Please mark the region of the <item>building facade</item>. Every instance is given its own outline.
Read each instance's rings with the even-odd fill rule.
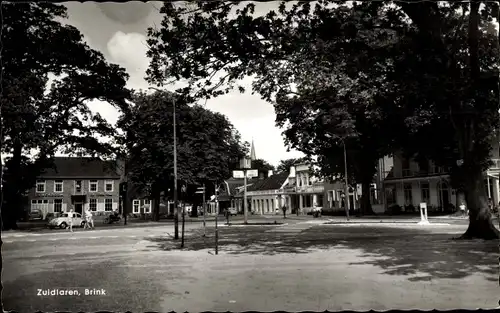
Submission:
[[[437,166],[431,161],[418,162],[411,158],[407,158],[400,153],[393,154],[393,168],[387,172],[383,181],[385,193],[386,208],[397,205],[406,210],[415,208],[418,209],[421,203],[426,203],[429,210],[438,210],[436,211],[454,210],[459,206],[461,201],[465,201],[462,195],[452,188],[450,182],[449,169]],[[499,144],[496,140],[492,145],[492,160],[493,164],[485,174],[485,184],[487,187],[487,194],[496,205],[500,200],[500,189],[499,184],[500,162]]]
[[[118,210],[120,175],[114,162],[105,161],[95,158],[69,157],[56,157],[54,160],[54,167],[45,169],[37,178],[36,185],[29,191],[28,195],[30,206],[30,211],[40,210],[44,219],[48,213],[57,214],[74,209],[74,211],[82,214],[87,208],[94,212]]]
[[[269,171],[268,178],[256,181],[251,185],[247,187],[247,197],[249,201],[251,209],[254,214],[266,215],[273,214],[283,214],[282,207],[286,205],[287,213],[291,213],[290,199],[290,195],[286,194],[284,190],[285,186],[287,186],[289,182],[289,173],[281,173],[273,175],[272,171]],[[243,202],[241,201],[237,203],[237,208],[239,211]],[[241,191],[238,198],[242,199]]]

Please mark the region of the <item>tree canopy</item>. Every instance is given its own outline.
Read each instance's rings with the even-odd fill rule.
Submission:
[[[186,79],[190,84],[190,96],[206,98],[220,95],[237,86],[238,80],[246,76],[253,76],[252,90],[275,105],[278,126],[286,126],[285,139],[289,145],[317,158],[324,174],[338,173],[342,162],[338,162],[343,143],[350,147],[353,170],[363,174],[364,186],[372,176],[377,159],[383,155],[399,149],[416,151],[442,161],[442,156],[428,152],[433,145],[422,139],[432,133],[440,148],[448,150],[444,163],[456,163],[457,156],[464,162],[460,168],[454,167],[452,176],[464,187],[471,214],[471,229],[492,229],[491,220],[485,212],[483,171],[488,164],[491,134],[498,128],[498,37],[494,38],[489,22],[498,15],[498,3],[475,1],[471,3],[441,2],[397,2],[389,1],[367,2],[319,1],[314,4],[303,2],[288,6],[284,1],[278,8],[262,16],[254,16],[255,5],[223,2],[198,3],[188,6],[166,3],[160,11],[165,14],[161,29],[149,29],[151,65],[148,74],[149,81],[161,84],[171,79]],[[467,231],[472,236],[488,237],[485,231]]]
[[[279,173],[285,173],[289,172],[291,167],[303,162],[305,162],[307,161],[305,157],[303,158],[291,158],[283,160],[281,160],[276,168],[276,172]]]
[[[98,136],[114,136],[114,129],[98,114],[91,111],[87,104],[92,100],[105,101],[119,109],[126,107],[126,101],[130,95],[125,86],[128,76],[123,68],[107,62],[102,54],[90,48],[83,40],[83,35],[75,28],[62,22],[67,18],[66,9],[63,5],[47,3],[7,3],[2,6],[3,25],[2,76],[3,91],[1,100],[1,133],[0,140],[1,152],[12,156],[6,162],[6,168],[3,183],[2,220],[4,229],[14,228],[18,212],[13,208],[21,208],[21,196],[35,184],[34,180],[42,168],[51,165],[51,159],[56,152],[108,155],[115,153],[112,144],[99,141]],[[38,154],[33,158],[26,157],[34,149]]]
[[[133,183],[141,190],[158,200],[162,192],[168,196],[172,196],[174,180],[173,153],[173,105],[175,105],[176,115],[178,189],[181,197],[180,190],[182,185],[188,186],[188,197],[193,196],[195,189],[203,184],[211,186],[214,181],[220,181],[230,176],[238,161],[247,151],[247,146],[242,143],[238,132],[224,115],[210,111],[198,105],[190,106],[185,99],[173,93],[158,91],[150,95],[140,91],[134,95],[134,105],[124,114],[120,118],[118,124],[126,133],[122,141],[126,146],[129,157],[128,164],[128,174]]]
[[[258,170],[258,173],[259,177],[266,178],[268,177],[269,171],[274,171],[275,169],[275,167],[266,161],[262,159],[255,159],[257,160],[252,160],[252,169],[254,169]]]

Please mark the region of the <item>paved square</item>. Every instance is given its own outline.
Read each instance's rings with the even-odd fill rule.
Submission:
[[[498,283],[498,243],[482,241],[451,241],[453,235],[462,233],[466,225],[419,227],[415,225],[330,225],[289,221],[287,226],[220,227],[219,255],[214,255],[214,230],[213,222],[207,230],[209,237],[202,237],[203,231],[199,226],[188,229],[185,250],[178,250],[179,243],[171,240],[172,227],[138,228],[76,233],[71,235],[47,234],[31,237],[34,241],[25,241],[26,237],[10,237],[11,242],[4,244],[3,301],[5,309],[21,311],[43,310],[48,311],[56,310],[169,311],[207,311],[285,310],[290,311],[315,310],[361,310],[412,309],[495,308],[500,298]],[[80,296],[38,296],[38,289],[47,290],[59,289],[63,290],[74,289],[80,291]],[[105,290],[106,295],[84,295],[86,289]]]

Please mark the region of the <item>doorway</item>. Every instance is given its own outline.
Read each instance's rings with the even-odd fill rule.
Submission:
[[[81,202],[75,202],[74,205],[75,212],[78,213],[82,214],[83,212],[83,203]]]
[[[439,185],[439,202],[441,207],[441,211],[444,211],[448,209],[450,202],[450,196],[448,184],[441,182]]]

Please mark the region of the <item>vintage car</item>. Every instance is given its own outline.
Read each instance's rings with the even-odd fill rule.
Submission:
[[[67,212],[63,213],[58,217],[51,219],[48,223],[48,227],[52,229],[53,228],[59,228],[64,229],[68,227],[70,223],[70,215],[73,214],[73,218],[72,223],[74,227],[84,227],[86,222],[82,217],[80,213],[76,213]]]

